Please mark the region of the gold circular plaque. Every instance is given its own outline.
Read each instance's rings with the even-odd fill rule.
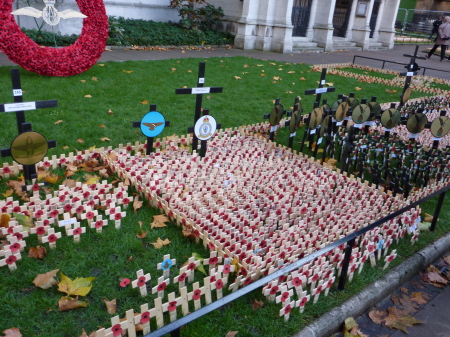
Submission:
[[[24,165],[33,165],[37,163],[43,159],[46,155],[48,150],[48,145],[47,141],[45,137],[39,133],[30,131],[31,132],[26,132],[19,135],[14,139],[11,145],[11,155],[14,160],[18,163]]]
[[[359,101],[354,97],[347,97],[346,101],[350,104],[349,105],[352,109],[356,107],[358,104],[359,106]]]
[[[335,119],[339,122],[340,122],[344,120],[344,118],[346,118],[349,107],[349,106],[348,102],[343,102],[336,108]]]
[[[415,113],[408,118],[406,126],[407,130],[411,133],[415,134],[419,133],[424,130],[425,126],[428,121],[426,115],[422,113]]]
[[[396,109],[395,108],[391,108],[387,110],[382,113],[381,118],[381,124],[387,129],[391,129],[399,125],[401,121],[401,116],[400,112]]]
[[[320,108],[315,108],[311,113],[310,117],[309,126],[310,129],[314,129],[318,127],[321,124],[323,115],[323,110]]]
[[[293,112],[291,117],[289,125],[290,133],[292,133],[296,132],[297,128],[298,128],[300,123],[302,119],[302,116],[300,110],[298,110]]]
[[[355,124],[361,124],[365,122],[369,119],[371,111],[370,107],[366,104],[360,104],[354,108],[352,114],[352,119]]]
[[[381,107],[379,103],[370,101],[372,102],[368,102],[367,105],[370,107],[371,111],[372,112],[374,117],[379,116],[381,112]]]
[[[283,106],[280,104],[278,104],[274,106],[270,114],[269,118],[269,122],[271,126],[277,126],[280,121],[282,117],[284,110]]]
[[[322,124],[320,131],[320,137],[323,137],[326,133],[328,130],[329,126],[332,122],[331,116],[326,116],[323,121]]]
[[[402,103],[405,104],[409,99],[411,95],[412,91],[410,87],[408,87],[403,94],[402,99]]]
[[[431,125],[431,132],[433,136],[437,138],[441,138],[448,134],[450,130],[450,118],[449,118],[445,116],[440,116],[433,121]]]

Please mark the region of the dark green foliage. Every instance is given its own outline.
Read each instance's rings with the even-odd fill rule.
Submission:
[[[27,36],[40,45],[45,46],[50,46],[55,47],[55,41],[57,46],[68,46],[73,44],[77,40],[79,36],[75,34],[67,35],[55,34],[51,32],[41,31],[33,29],[28,29],[22,28],[22,30]]]

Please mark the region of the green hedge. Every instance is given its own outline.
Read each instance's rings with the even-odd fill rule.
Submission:
[[[108,45],[125,46],[135,45],[144,46],[173,45],[214,45],[233,44],[234,35],[228,33],[209,30],[207,31],[198,30],[198,31],[187,30],[181,27],[178,23],[168,22],[167,23],[150,21],[110,17],[109,20],[109,37],[107,43]],[[74,34],[70,36],[35,30],[26,29],[22,29],[26,35],[39,44],[46,46],[60,46],[67,46],[73,44],[79,36]]]

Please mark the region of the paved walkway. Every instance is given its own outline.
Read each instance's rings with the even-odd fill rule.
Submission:
[[[292,337],[328,337],[337,331],[346,317],[362,315],[357,321],[362,331],[371,337],[376,336],[402,337],[407,335],[399,330],[391,330],[374,323],[363,313],[379,302],[378,307],[383,308],[389,305],[388,299],[394,292],[398,292],[401,287],[409,287],[411,278],[418,280],[418,273],[434,261],[450,251],[450,234],[417,254],[404,263],[393,270],[389,275],[369,286],[360,293],[339,307],[332,310]],[[193,58],[224,57],[241,56],[285,62],[313,64],[341,63],[352,62],[355,56],[357,64],[379,67],[383,65],[383,61],[361,58],[365,57],[400,63],[396,64],[385,63],[385,68],[405,71],[404,66],[410,59],[403,54],[414,54],[415,45],[398,45],[391,51],[349,52],[341,51],[329,53],[303,53],[283,54],[268,52],[220,48],[194,50],[175,48],[176,49],[146,51],[117,48],[104,52],[99,62],[138,60],[155,60],[175,58]],[[426,336],[439,337],[450,336],[450,285],[442,291],[432,290],[432,299],[422,306],[415,317],[424,323],[408,328],[410,337],[421,337]],[[418,65],[422,68],[420,74],[425,68],[425,74],[450,80],[450,62],[440,62],[437,55],[428,60],[417,60]],[[0,53],[0,66],[15,66],[4,54]],[[419,56],[425,56],[424,51],[430,46],[419,46]]]

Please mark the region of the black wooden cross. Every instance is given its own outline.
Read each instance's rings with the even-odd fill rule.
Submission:
[[[269,140],[273,141],[274,140],[275,132],[277,131],[278,125],[282,117],[286,112],[284,109],[283,105],[280,104],[280,98],[276,98],[275,101],[274,106],[271,112],[269,113],[264,115],[264,119],[269,119],[269,122],[271,126]]]
[[[298,128],[301,121],[301,115],[303,108],[302,110],[301,104],[299,101],[299,97],[296,97],[294,102],[294,106],[292,111],[287,112],[287,116],[292,118],[289,120],[285,122],[285,127],[289,127],[290,131],[289,144],[289,148],[293,148],[293,142],[294,138],[296,135],[296,131]]]
[[[409,87],[413,76],[418,74],[418,70],[420,70],[420,68],[416,62],[416,59],[421,59],[425,60],[426,58],[425,57],[417,56],[417,54],[419,46],[417,44],[415,50],[414,54],[405,54],[402,56],[409,57],[410,57],[410,62],[405,67],[408,71],[404,73],[400,73],[400,76],[406,76],[405,83],[402,93],[402,96],[400,101],[400,105],[404,104],[403,100],[403,96],[405,92]]]
[[[38,101],[28,102],[23,102],[22,92],[20,78],[19,69],[13,68],[15,69],[10,69],[11,76],[13,89],[14,103],[6,104],[0,104],[0,112],[16,112],[16,116],[18,131],[19,134],[23,132],[22,127],[25,122],[25,111],[30,110],[34,110],[44,108],[57,107],[58,105],[57,100]]]
[[[35,164],[31,164],[33,165],[23,165],[24,177],[25,181],[29,180],[32,181],[32,180],[37,178]],[[24,123],[20,126],[23,131],[22,133],[28,132],[32,131],[31,123]],[[7,149],[2,149],[1,148],[0,153],[2,157],[8,157],[12,155],[11,150],[11,148],[5,148]],[[54,140],[50,140],[52,141],[47,141],[48,147],[48,148],[52,148],[56,147],[56,141]],[[28,146],[32,147],[33,145],[30,141],[30,145],[27,140],[27,146]]]
[[[152,151],[153,145],[153,141],[154,137],[147,137],[146,150],[146,155],[149,155]],[[150,108],[149,112],[157,111],[156,108],[156,104],[150,104]],[[136,128],[141,127],[141,122],[143,121],[139,121],[137,122],[133,122],[132,125]],[[165,127],[166,127],[170,126],[170,121],[165,121]]]
[[[316,94],[316,102],[319,102],[320,105],[321,95],[324,93],[330,92],[334,92],[335,91],[335,87],[329,87],[325,88],[323,87],[326,83],[326,74],[327,68],[322,68],[322,71],[320,80],[319,85],[317,89],[309,89],[305,90],[305,95],[311,95]]]
[[[201,116],[202,102],[203,94],[216,93],[222,93],[223,89],[222,87],[204,87],[205,79],[205,68],[206,62],[199,62],[198,82],[196,88],[184,88],[176,89],[176,94],[191,94],[196,95],[196,104],[194,121],[194,125]],[[198,144],[198,139],[194,134],[192,146],[193,150],[197,150]]]
[[[204,157],[206,153],[207,145],[207,140],[201,140],[200,157]],[[195,137],[195,131],[194,133],[195,124],[194,127],[189,127],[188,130],[189,133],[193,133]],[[209,115],[209,111],[208,109],[204,109],[203,112],[203,116],[208,115]],[[219,129],[221,129],[221,124],[219,123],[217,123],[216,130]]]

